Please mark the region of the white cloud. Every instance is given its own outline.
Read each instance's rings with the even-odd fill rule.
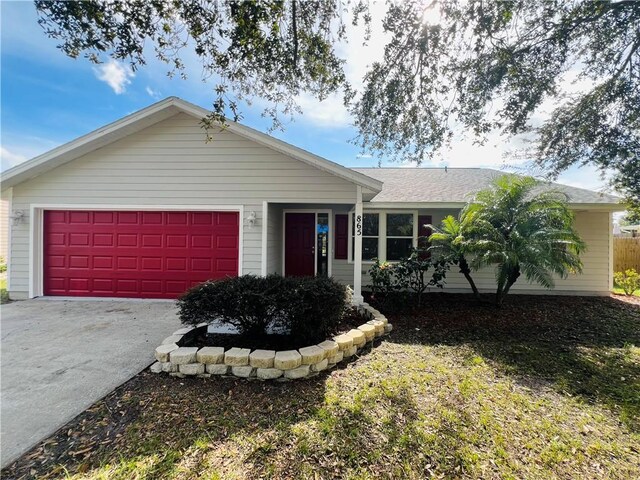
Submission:
[[[160,99],[162,95],[161,92],[152,89],[152,88],[148,86],[147,85],[145,89],[147,93],[147,94],[154,99]]]
[[[298,98],[298,102],[303,112],[300,118],[309,120],[316,125],[323,127],[342,127],[347,126],[351,123],[350,116],[339,95],[333,95],[322,101],[319,101],[309,94],[303,94]]]
[[[559,176],[558,181],[560,183],[571,186],[596,191],[616,194],[615,190],[612,192],[608,186],[608,183],[613,172],[603,175],[602,173],[598,168],[592,165],[579,166],[570,167],[570,168]]]
[[[25,156],[9,150],[2,145],[0,148],[0,158],[1,168],[3,171],[13,167],[27,160],[29,158]]]
[[[135,75],[133,71],[127,66],[114,60],[110,60],[108,63],[102,64],[94,68],[94,72],[97,78],[110,86],[117,95],[122,94],[126,89],[127,85],[131,84],[131,80]]]

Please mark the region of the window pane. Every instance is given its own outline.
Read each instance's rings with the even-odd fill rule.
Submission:
[[[387,214],[387,236],[402,236],[413,237],[413,214]]]
[[[406,238],[387,238],[387,260],[391,261],[394,260],[400,260],[409,256],[412,248],[412,239]]]
[[[362,238],[362,260],[371,260],[378,257],[378,238]]]
[[[317,224],[317,243],[316,247],[317,265],[317,276],[328,276],[328,249],[329,221],[327,213],[318,213],[317,216],[318,223]]]
[[[371,260],[374,258],[378,258],[378,238],[370,238],[362,237],[362,260]],[[352,237],[352,253],[354,259],[355,257],[355,237]]]
[[[376,213],[363,213],[363,236],[378,236],[379,224],[379,215]],[[355,214],[352,214],[352,234],[355,234]]]

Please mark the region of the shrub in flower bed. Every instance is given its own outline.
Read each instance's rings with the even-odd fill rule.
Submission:
[[[247,275],[202,283],[192,288],[178,300],[179,316],[184,325],[197,325],[203,322],[210,323],[214,322],[234,326],[242,336],[254,337],[266,335],[268,331],[278,330],[287,332],[290,336],[303,343],[320,341],[326,338],[339,322],[347,307],[347,292],[345,287],[332,279],[321,277],[283,277],[279,275],[271,275],[264,277]]]

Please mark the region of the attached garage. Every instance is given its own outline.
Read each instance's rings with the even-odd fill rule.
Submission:
[[[43,210],[43,294],[53,296],[114,297],[139,298],[175,298],[192,286],[207,280],[237,275],[239,260],[239,212],[188,211]]]

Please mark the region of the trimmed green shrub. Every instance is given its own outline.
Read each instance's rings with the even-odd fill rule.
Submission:
[[[623,272],[614,272],[614,282],[624,291],[625,295],[629,296],[633,295],[635,291],[640,290],[640,274],[634,269],[629,269]]]
[[[0,257],[0,273],[5,273],[7,270],[7,266],[6,261],[4,257]]]
[[[323,277],[307,277],[290,279],[294,287],[287,299],[289,303],[283,309],[285,313],[283,327],[289,330],[291,335],[303,342],[313,343],[324,340],[338,323],[346,308],[346,287],[329,278]]]
[[[178,300],[179,315],[183,324],[194,325],[204,322],[211,323],[215,321],[236,327],[241,335],[256,336],[266,335],[271,328],[285,331],[302,342],[314,342],[324,340],[340,320],[346,308],[347,291],[344,286],[329,278],[319,277],[300,278],[271,275],[264,277],[246,275],[237,277],[203,283],[192,288]]]
[[[280,315],[280,310],[284,303],[282,297],[286,289],[284,277],[276,275],[270,275],[266,277],[259,277],[251,275],[246,275],[215,281],[208,281],[192,288],[183,295],[178,301],[179,316],[183,324],[194,325],[204,322],[211,323],[215,321],[236,327],[241,334],[252,335],[260,335],[265,334],[268,328],[274,326]]]

